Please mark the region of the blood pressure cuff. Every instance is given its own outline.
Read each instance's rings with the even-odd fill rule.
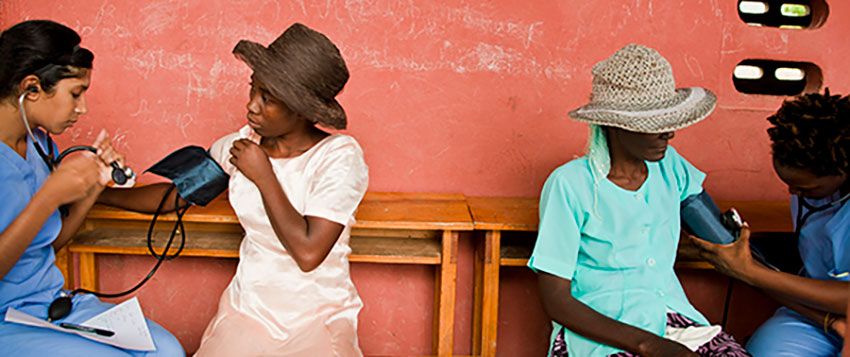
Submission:
[[[737,235],[734,230],[724,225],[721,212],[709,195],[704,190],[701,193],[690,196],[681,202],[680,210],[682,225],[685,230],[699,238],[718,244],[728,244],[733,242],[737,239]]]
[[[229,177],[220,166],[210,155],[206,150],[198,146],[187,146],[173,152],[145,171],[170,179],[176,187],[180,196],[187,201],[195,205],[204,206],[227,189]]]
[[[706,192],[702,192],[691,196],[682,201],[680,208],[682,227],[687,231],[697,237],[716,244],[729,244],[738,239],[738,230],[724,223],[723,215],[712,199]],[[796,240],[791,233],[766,232],[755,232],[751,234],[750,249],[754,258],[769,268],[797,275],[801,270],[802,264],[796,245]]]

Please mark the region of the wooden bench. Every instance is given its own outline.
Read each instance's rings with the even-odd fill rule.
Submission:
[[[484,239],[476,245],[476,256],[474,260],[473,351],[473,355],[492,356],[496,355],[499,300],[499,267],[525,267],[531,254],[536,236],[538,220],[538,198],[502,197],[468,197],[467,201],[473,218],[475,230],[484,231]],[[742,201],[738,202],[717,202],[722,209],[734,206],[748,222],[753,230],[764,231],[791,231],[788,202],[758,201]],[[678,261],[675,267],[679,269],[712,269],[710,263],[699,261]]]
[[[438,356],[451,356],[453,345],[459,231],[472,231],[473,225],[464,196],[455,194],[370,193],[366,195],[356,214],[357,222],[352,230],[350,262],[432,265],[436,267],[435,316],[433,333],[434,351]],[[95,254],[147,255],[146,234],[151,216],[98,205],[91,210],[81,231],[67,249],[79,257],[79,286],[88,289],[98,289]],[[243,232],[228,202],[219,198],[206,207],[193,207],[183,216],[188,238],[181,256],[237,258]],[[168,222],[174,222],[177,216],[170,214],[160,218],[158,231],[154,236],[154,247],[163,248],[167,239],[165,230],[172,229]],[[67,257],[60,257],[58,264],[63,269],[68,282],[74,281],[70,273],[74,271]]]

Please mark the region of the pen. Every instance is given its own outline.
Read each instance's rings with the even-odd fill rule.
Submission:
[[[58,325],[61,327],[82,332],[95,333],[101,336],[107,337],[111,337],[115,334],[113,331],[97,328],[63,322]]]

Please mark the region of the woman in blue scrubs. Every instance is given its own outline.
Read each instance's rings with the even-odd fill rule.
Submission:
[[[79,47],[80,37],[71,29],[50,21],[26,21],[9,28],[0,35],[0,133],[3,143],[0,147],[0,279],[0,320],[12,308],[42,319],[47,319],[49,304],[62,293],[64,279],[55,264],[55,251],[67,243],[80,227],[88,211],[108,181],[109,171],[104,163],[122,160],[102,133],[93,145],[99,149],[98,156],[86,153],[72,154],[53,170],[39,150],[59,154],[47,133],[59,135],[73,125],[87,110],[85,93],[90,83],[93,54],[86,49]],[[174,336],[152,321],[148,323],[156,348],[154,352],[124,350],[67,333],[0,321],[0,356],[180,356],[185,354]],[[92,295],[80,294],[73,297],[73,309],[69,315],[55,322],[81,323],[113,306],[102,302]],[[61,214],[59,208],[65,206],[67,210]]]
[[[755,262],[750,255],[748,230],[744,229],[738,242],[730,245],[721,246],[694,240],[703,250],[704,257],[715,264],[720,271],[766,292],[784,305],[766,322],[756,332],[749,341],[747,348],[754,356],[838,356],[841,350],[850,286],[850,218],[850,182],[847,178],[850,173],[850,97],[830,95],[828,91],[824,94],[808,94],[783,103],[778,112],[768,118],[772,126],[768,131],[772,144],[773,165],[778,177],[787,185],[791,194],[791,206],[798,238],[798,249],[804,265],[802,272],[798,275],[775,271]]]

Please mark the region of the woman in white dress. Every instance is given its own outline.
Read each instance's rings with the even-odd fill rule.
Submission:
[[[349,238],[355,211],[367,188],[368,172],[361,149],[353,137],[340,134],[330,134],[316,125],[343,130],[346,126],[346,114],[335,98],[348,80],[348,70],[336,46],[325,36],[300,24],[294,24],[267,47],[248,41],[240,41],[232,52],[252,68],[250,99],[247,104],[247,124],[237,132],[221,138],[212,145],[209,153],[229,175],[229,200],[246,234],[240,248],[240,261],[235,276],[221,297],[217,313],[206,329],[197,356],[362,356],[357,339],[357,315],[363,305],[349,275]],[[139,211],[152,211],[169,185],[157,184],[130,190],[108,190],[100,202]],[[164,208],[174,210],[173,204]]]
[[[248,109],[248,126],[213,143],[210,153],[231,176],[229,184],[230,201],[246,233],[240,249],[240,262],[235,276],[221,298],[218,312],[206,329],[198,356],[270,355],[303,356],[360,356],[356,332],[357,316],[362,305],[349,273],[349,238],[355,210],[366,191],[368,175],[361,148],[351,136],[323,132],[316,124],[342,129],[346,124],[345,113],[334,98],[348,79],[348,72],[337,48],[324,35],[295,23],[267,48],[253,42],[241,41],[233,51],[254,70]]]

